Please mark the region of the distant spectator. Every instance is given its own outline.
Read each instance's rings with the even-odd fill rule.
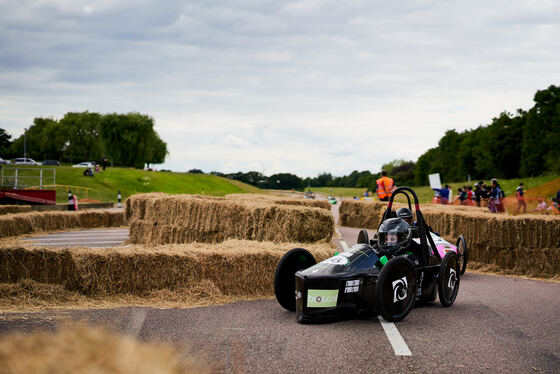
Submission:
[[[555,198],[552,198],[552,200],[554,203],[554,207],[559,210],[560,210],[560,206],[559,208],[560,202],[560,189],[557,193]]]
[[[538,198],[539,203],[538,203],[536,208],[532,211],[535,212],[547,212],[547,214],[549,210],[552,210],[552,207],[548,206],[545,199],[543,198]]]
[[[491,212],[496,213],[504,213],[504,209],[503,200],[504,194],[499,185],[498,181],[495,178],[491,180],[491,184],[492,188],[490,192],[490,201],[489,208]]]
[[[84,176],[88,176],[93,177],[94,175],[93,170],[90,166],[90,168],[86,168],[83,173]]]
[[[442,204],[448,204],[449,202],[449,196],[450,192],[449,187],[448,185],[445,185],[444,188],[431,188],[439,194],[440,202]]]
[[[526,213],[527,206],[526,205],[523,188],[524,184],[522,181],[517,188],[516,191],[516,195],[518,203],[518,206],[515,212],[517,214],[522,206],[523,206],[523,213]]]
[[[462,205],[466,205],[467,197],[468,193],[468,189],[466,185],[465,184],[462,188],[461,194],[459,194],[459,198],[461,206]]]
[[[489,206],[490,198],[490,190],[485,183],[482,183],[481,188],[480,197],[481,195],[481,206],[487,207]]]
[[[481,180],[479,183],[475,183],[474,188],[474,200],[477,206],[480,207],[481,205],[481,195],[482,191],[481,187],[483,183]]]
[[[381,173],[381,178],[376,180],[377,190],[378,197],[380,201],[388,201],[392,194],[395,189],[395,187],[393,179],[387,176],[387,171],[383,170]]]
[[[95,167],[95,171],[96,173],[100,172],[100,168],[99,164],[96,164]]]
[[[467,205],[472,206],[474,206],[475,205],[474,200],[475,196],[473,191],[473,187],[471,186],[467,186]]]
[[[105,156],[102,160],[102,168],[104,172],[106,169],[107,163],[108,161],[106,157]]]
[[[457,192],[457,196],[453,199],[453,204],[458,201],[460,205],[465,205],[466,197],[467,199],[467,194],[466,189],[462,188],[458,188]]]

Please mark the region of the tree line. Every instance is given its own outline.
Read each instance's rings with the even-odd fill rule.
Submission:
[[[534,97],[535,104],[527,112],[519,108],[515,114],[503,112],[488,125],[461,132],[449,129],[440,140],[437,147],[430,149],[420,156],[415,166],[415,185],[428,185],[428,174],[439,172],[443,179],[449,182],[466,180],[468,175],[475,179],[530,177],[551,173],[560,174],[560,87],[552,85],[547,89],[537,91]]]
[[[25,147],[27,157],[38,160],[50,159],[65,162],[99,161],[105,157],[115,166],[143,168],[145,164],[159,164],[164,162],[168,152],[166,143],[162,140],[154,129],[154,120],[147,115],[136,113],[120,114],[114,113],[108,114],[91,113],[87,111],[79,113],[68,112],[59,121],[52,118],[35,118],[32,125],[27,129],[23,135],[12,141],[10,135],[0,128],[0,153],[3,158],[23,157]]]

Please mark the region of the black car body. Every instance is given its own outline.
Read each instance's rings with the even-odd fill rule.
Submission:
[[[376,240],[368,240],[367,231],[362,230],[358,238],[358,243],[349,250],[318,263],[309,252],[301,248],[290,250],[281,260],[275,272],[275,292],[278,302],[287,309],[296,311],[297,320],[301,322],[322,322],[362,315],[376,313],[381,314],[387,321],[399,321],[405,318],[415,303],[434,302],[437,293],[443,306],[452,305],[458,293],[460,274],[459,258],[456,252],[449,251],[442,259],[438,251],[431,250],[436,247],[421,213],[416,195],[409,187],[400,187],[393,194],[384,215],[383,220],[391,218],[395,212],[391,209],[394,196],[399,193],[410,192],[415,199],[418,224],[414,231],[417,237],[401,253],[393,255],[380,249]]]

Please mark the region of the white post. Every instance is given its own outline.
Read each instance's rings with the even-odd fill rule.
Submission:
[[[15,180],[14,189],[17,189],[18,181],[18,168],[16,168],[15,171]]]
[[[40,189],[42,189],[42,185],[44,184],[42,184],[43,176],[43,170],[41,167],[40,172]]]
[[[53,185],[56,185],[56,168],[53,168]]]

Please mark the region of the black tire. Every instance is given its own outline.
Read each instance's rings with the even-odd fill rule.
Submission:
[[[363,229],[359,231],[359,232],[357,240],[357,244],[370,244],[368,232],[364,229]]]
[[[311,267],[317,263],[313,255],[308,251],[302,248],[295,248],[285,253],[279,262],[276,269],[274,277],[274,291],[277,299],[281,306],[290,311],[295,311],[296,307],[295,290],[295,272]]]
[[[460,235],[457,240],[457,253],[459,257],[460,273],[462,276],[465,272],[467,267],[468,257],[468,250],[466,242],[466,239],[462,236],[464,235]]]
[[[454,252],[447,252],[440,266],[438,277],[438,294],[440,302],[444,307],[450,307],[454,302],[458,293],[460,283],[460,279],[459,256]]]
[[[415,268],[412,262],[408,259],[404,257],[395,257],[385,264],[382,269],[377,280],[375,292],[376,303],[383,318],[390,322],[397,322],[402,320],[407,316],[414,304],[416,296],[417,285]]]

